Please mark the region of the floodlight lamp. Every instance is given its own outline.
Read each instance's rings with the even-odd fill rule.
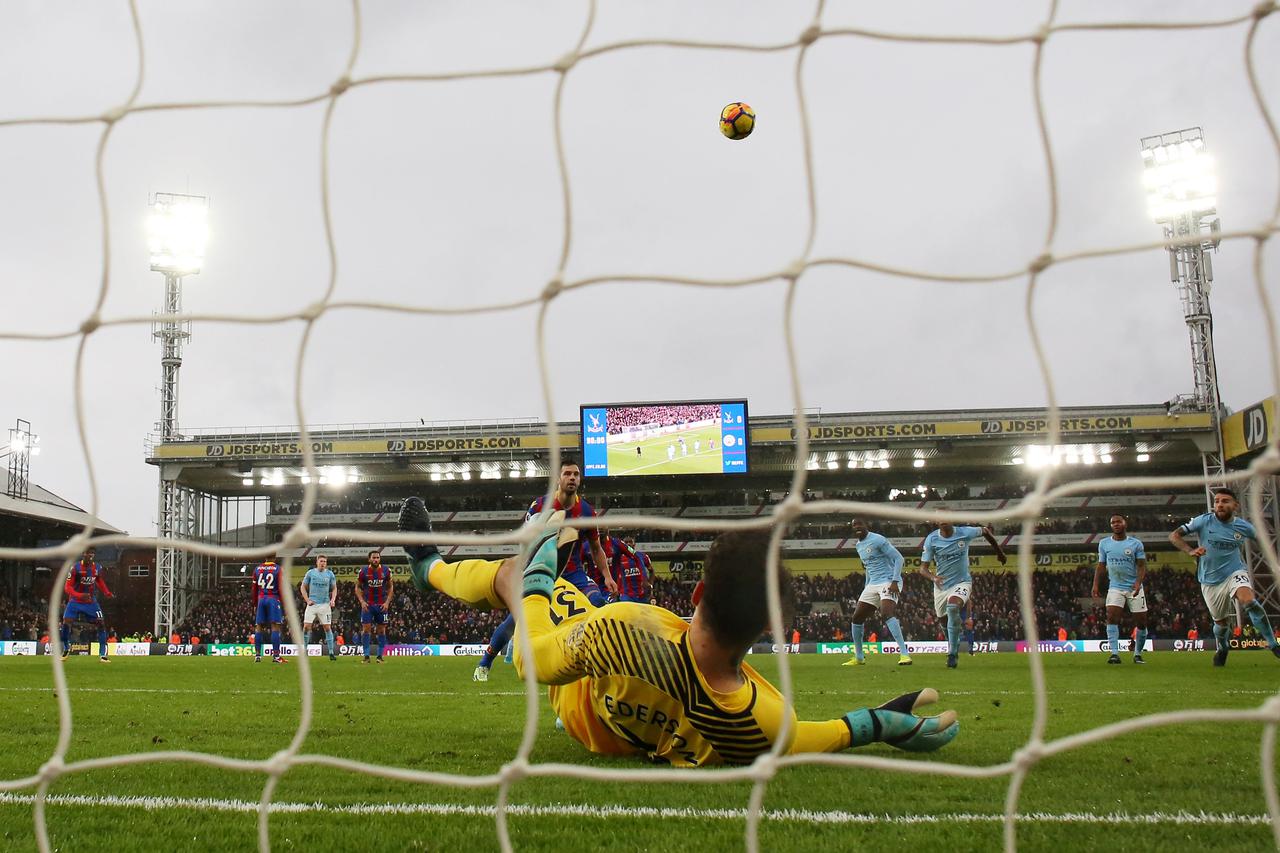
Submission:
[[[880,459],[877,466],[881,469],[888,469],[890,465],[889,461],[886,459]]]
[[[1147,453],[1140,453],[1136,455],[1136,461],[1142,463],[1148,462],[1150,459],[1150,455]]]
[[[247,486],[253,486],[254,480],[250,477],[243,477],[242,480],[242,485]]]
[[[202,268],[208,235],[207,220],[207,198],[180,194],[157,193],[154,197],[148,222],[148,241],[151,269],[171,275],[185,275],[198,274]]]
[[[916,458],[913,462],[913,468],[923,468],[926,464],[926,460],[922,458]]]
[[[1216,210],[1217,181],[1214,172],[1214,160],[1206,151],[1200,128],[1192,128],[1148,138],[1141,140],[1144,167],[1144,185],[1148,194],[1148,212],[1156,223],[1167,223],[1188,215],[1212,213]]]
[[[15,434],[10,443],[10,450],[14,453],[20,454],[24,452],[26,448],[25,434],[20,432]]]

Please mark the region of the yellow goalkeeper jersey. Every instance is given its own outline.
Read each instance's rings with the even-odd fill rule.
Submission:
[[[539,642],[539,677],[552,684],[550,698],[567,731],[594,752],[609,754],[646,754],[651,760],[683,766],[747,763],[773,747],[785,714],[782,694],[750,666],[742,663],[743,685],[728,693],[710,688],[695,663],[688,644],[689,624],[664,608],[636,603],[617,603],[598,609],[591,606],[577,589],[560,580],[548,608],[558,660],[543,659],[553,650]],[[834,751],[849,746],[848,728],[841,720],[797,724],[793,711],[788,748],[797,751]],[[525,605],[540,610],[545,599],[529,598]],[[533,626],[541,614],[528,614]]]

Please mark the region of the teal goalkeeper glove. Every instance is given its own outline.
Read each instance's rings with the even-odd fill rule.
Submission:
[[[953,740],[960,730],[956,712],[949,710],[937,716],[916,716],[913,712],[920,707],[937,702],[938,692],[930,687],[916,692],[902,695],[874,709],[861,709],[849,712],[843,719],[850,728],[852,748],[875,742],[881,742],[906,751],[925,752],[937,750]]]
[[[523,570],[523,585],[522,596],[541,595],[549,599],[553,590],[558,572],[557,555],[557,539],[560,531],[552,531],[534,546],[531,557]]]

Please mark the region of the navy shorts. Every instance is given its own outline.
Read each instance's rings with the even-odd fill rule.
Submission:
[[[256,613],[256,620],[255,624],[262,625],[282,622],[282,609],[280,601],[274,598],[261,597],[258,602]]]
[[[74,620],[81,616],[90,621],[99,621],[103,619],[103,614],[100,605],[95,602],[68,602],[63,615],[63,620]]]
[[[386,623],[386,616],[381,605],[369,605],[366,609],[362,610],[360,620],[362,624],[369,624],[380,625]]]

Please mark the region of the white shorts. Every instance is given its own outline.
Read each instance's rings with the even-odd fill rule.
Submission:
[[[303,626],[308,627],[312,625],[317,617],[323,625],[330,625],[332,621],[331,610],[331,606],[327,603],[323,604],[312,604],[307,606],[304,613]]]
[[[1127,608],[1132,613],[1144,613],[1148,610],[1145,598],[1145,587],[1141,586],[1136,594],[1131,592],[1131,588],[1122,588],[1113,586],[1108,589],[1105,603],[1107,607],[1119,607],[1123,609]]]
[[[949,599],[953,597],[961,599],[961,610],[967,605],[971,596],[972,582],[963,582],[949,587],[938,588],[934,585],[934,602],[936,615],[940,618],[946,616],[946,609]]]
[[[883,600],[897,603],[901,589],[901,584],[897,593],[889,591],[892,583],[873,584],[867,582],[858,603],[866,603],[878,608]]]
[[[1247,571],[1239,571],[1234,573],[1225,580],[1216,584],[1202,584],[1202,595],[1212,618],[1216,621],[1226,620],[1234,612],[1234,596],[1236,591],[1242,587],[1252,589],[1251,579]]]

